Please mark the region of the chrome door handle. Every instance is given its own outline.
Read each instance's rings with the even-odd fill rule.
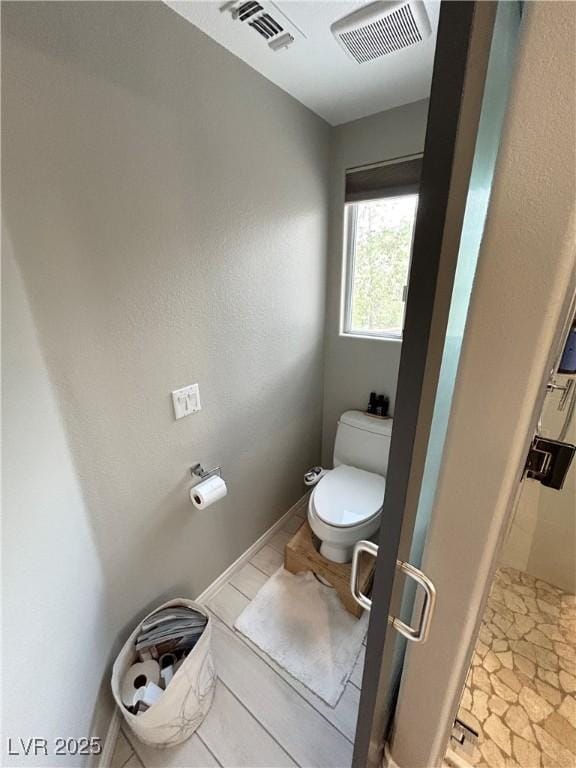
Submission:
[[[358,585],[358,571],[360,555],[363,551],[376,557],[378,552],[378,546],[372,542],[361,540],[354,546],[351,570],[351,590],[354,600],[364,609],[370,611],[373,601],[361,592]]]
[[[552,379],[547,385],[547,392],[556,391],[560,391],[563,393],[557,407],[557,411],[563,411],[570,397],[575,384],[573,379],[569,379],[564,385],[559,385]]]
[[[436,600],[436,590],[434,585],[424,573],[409,563],[397,560],[396,566],[407,576],[413,579],[424,591],[424,600],[421,611],[418,626],[416,629],[406,624],[398,618],[388,616],[388,620],[397,631],[411,641],[416,642],[425,642],[428,637]]]
[[[424,600],[417,628],[412,627],[396,617],[389,616],[388,621],[398,632],[412,642],[425,642],[428,637],[436,600],[436,589],[428,577],[421,571],[409,563],[397,560],[396,565],[405,575],[413,579],[424,591]],[[351,591],[354,599],[361,607],[370,611],[373,602],[358,589],[358,571],[360,555],[364,552],[376,557],[378,552],[378,545],[368,541],[360,541],[354,546],[351,573]]]

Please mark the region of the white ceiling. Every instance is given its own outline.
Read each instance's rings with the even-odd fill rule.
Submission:
[[[166,1],[168,5],[208,35],[274,83],[333,125],[339,124],[425,98],[429,96],[440,2],[436,0],[426,0],[426,7],[433,31],[431,36],[422,42],[370,62],[359,64],[347,56],[329,30],[333,22],[368,3],[343,0],[279,0],[273,3],[278,12],[277,17],[285,16],[301,33],[288,49],[274,52],[269,49],[266,41],[244,22],[233,20],[229,12],[219,11],[225,0]]]

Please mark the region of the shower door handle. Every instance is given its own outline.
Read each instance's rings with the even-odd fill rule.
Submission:
[[[397,617],[388,616],[388,622],[401,634],[412,642],[425,642],[428,637],[436,600],[436,590],[433,583],[423,572],[406,562],[397,560],[396,567],[416,582],[417,586],[421,587],[424,593],[424,598],[417,627],[415,628],[407,624]],[[351,571],[351,590],[354,600],[364,609],[370,611],[373,601],[360,591],[358,584],[358,573],[360,557],[363,552],[376,557],[378,552],[378,546],[372,542],[366,541],[358,541],[354,548]]]
[[[361,552],[365,552],[376,558],[378,551],[378,546],[372,542],[361,540],[354,546],[351,570],[351,584],[350,584],[352,595],[357,604],[369,612],[372,605],[372,600],[362,593],[358,584],[358,571]]]

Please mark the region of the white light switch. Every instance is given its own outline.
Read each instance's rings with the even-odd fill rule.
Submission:
[[[173,390],[172,395],[175,419],[180,419],[186,416],[201,410],[200,396],[199,391],[199,385],[196,383],[174,391]]]

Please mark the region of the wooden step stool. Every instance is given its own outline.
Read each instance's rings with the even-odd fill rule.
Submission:
[[[362,607],[358,605],[352,596],[350,588],[351,570],[351,563],[335,563],[322,556],[317,547],[319,543],[306,520],[289,542],[285,545],[284,562],[285,569],[293,573],[298,573],[304,571],[310,571],[323,579],[333,586],[347,611],[359,618],[363,612]],[[361,591],[367,595],[372,585],[374,566],[374,558],[363,557],[360,562],[358,572],[358,584]]]

